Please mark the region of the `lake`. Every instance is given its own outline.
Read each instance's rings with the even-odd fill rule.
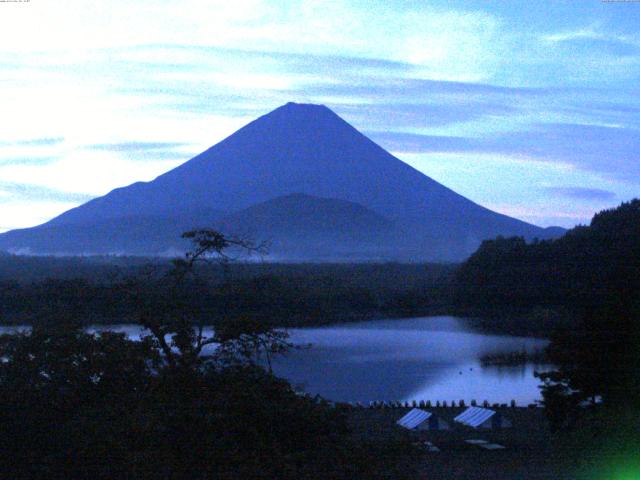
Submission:
[[[491,403],[507,403],[514,399],[521,406],[540,399],[539,382],[533,375],[534,370],[544,370],[546,366],[525,365],[513,367],[482,367],[479,360],[482,355],[543,348],[548,342],[541,339],[481,333],[472,328],[466,319],[447,316],[417,318],[369,321],[312,328],[290,329],[291,341],[300,344],[312,344],[309,348],[294,351],[274,362],[274,373],[290,380],[294,386],[313,395],[318,394],[330,400],[368,403],[375,400],[409,400],[453,401],[487,400]],[[96,328],[126,332],[132,338],[138,338],[141,328],[132,324]],[[9,327],[1,327],[0,332],[16,330]]]
[[[472,329],[469,322],[460,318],[443,316],[418,318],[371,321],[336,325],[318,328],[290,329],[291,339],[298,344],[312,343],[312,348],[290,353],[287,358],[276,360],[274,367],[276,374],[287,378],[296,386],[307,392],[338,401],[367,402],[375,400],[423,400],[457,402],[462,399],[468,404],[471,400],[507,403],[514,399],[520,406],[541,399],[538,380],[533,375],[535,370],[543,370],[548,367],[528,364],[514,367],[482,367],[479,360],[482,355],[543,348],[548,342],[542,339],[485,334]]]

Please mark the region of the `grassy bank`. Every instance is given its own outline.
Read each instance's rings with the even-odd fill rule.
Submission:
[[[410,409],[352,409],[349,414],[349,421],[356,435],[363,440],[372,438],[392,440],[402,436],[412,443],[429,441],[439,448],[441,452],[429,452],[424,448],[413,458],[420,475],[416,478],[451,480],[457,479],[474,480],[552,480],[573,478],[561,453],[556,447],[557,438],[549,431],[543,410],[538,408],[507,408],[497,409],[514,423],[512,428],[496,430],[476,430],[456,424],[452,419],[465,409],[459,408],[434,408],[428,409],[452,425],[452,430],[419,432],[404,430],[394,423]],[[505,446],[502,450],[488,451],[466,443],[465,439],[482,439]]]

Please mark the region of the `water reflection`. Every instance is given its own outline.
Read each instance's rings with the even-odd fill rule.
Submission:
[[[541,368],[528,365],[513,367],[482,367],[478,359],[483,355],[525,350],[530,351],[543,348],[547,341],[532,338],[490,335],[473,331],[466,320],[452,317],[426,317],[410,319],[376,321],[319,328],[294,329],[290,333],[295,342],[314,344],[311,349],[292,353],[286,358],[276,361],[275,371],[312,394],[319,394],[335,400],[368,402],[372,400],[457,400],[464,399],[467,403],[472,399],[503,403],[514,399],[520,404],[530,403],[540,398],[537,379],[533,378],[533,371]]]

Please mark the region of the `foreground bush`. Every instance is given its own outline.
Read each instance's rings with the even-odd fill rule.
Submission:
[[[129,478],[304,479],[403,478],[397,466],[404,445],[388,446],[382,456],[380,450],[370,445],[356,443],[351,437],[341,410],[296,394],[287,382],[277,378],[255,365],[221,365],[213,361],[191,368],[166,364],[152,341],[133,342],[116,333],[89,334],[74,328],[38,328],[30,333],[0,336],[0,452],[0,478],[31,478],[106,479]]]

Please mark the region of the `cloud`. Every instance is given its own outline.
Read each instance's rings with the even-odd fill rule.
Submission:
[[[586,55],[603,54],[615,57],[620,57],[635,56],[640,54],[640,46],[634,42],[630,41],[625,38],[608,37],[603,35],[576,35],[572,36],[566,36],[559,40],[553,40],[553,42],[559,44],[564,48],[578,54]]]
[[[60,144],[64,141],[64,137],[57,137],[53,138],[37,138],[24,140],[4,141],[0,141],[0,147],[13,146],[26,146],[24,147],[33,146],[37,147],[44,146],[52,146]]]
[[[407,62],[389,60],[377,57],[358,57],[347,55],[325,54],[300,54],[294,53],[182,45],[139,46],[131,50],[117,49],[111,52],[110,69],[122,70],[124,76],[135,71],[136,82],[118,82],[111,87],[118,92],[144,93],[145,89],[150,93],[194,97],[204,94],[211,95],[231,94],[246,101],[254,97],[245,90],[285,90],[292,87],[297,90],[315,90],[313,83],[317,81],[321,85],[334,84],[341,78],[349,82],[359,81],[367,85],[373,78],[383,85],[382,79],[395,75],[407,76],[416,73],[416,66]],[[159,57],[152,62],[145,60],[149,55]]]
[[[617,199],[617,194],[607,190],[595,188],[573,187],[548,187],[543,190],[554,195],[581,200],[605,200],[609,201]]]
[[[394,128],[430,128],[458,124],[480,119],[486,116],[495,116],[506,117],[515,112],[513,107],[497,103],[473,104],[450,104],[446,102],[427,104],[386,104],[382,103],[371,105],[362,104],[350,105],[344,105],[338,104],[334,107],[337,113],[347,116],[352,120],[371,128],[388,128],[392,124]]]
[[[14,11],[0,18],[0,50],[14,52],[55,51],[82,52],[94,48],[127,47],[145,44],[169,44],[182,43],[192,46],[207,45],[225,48],[241,48],[276,52],[283,51],[300,54],[331,54],[337,51],[346,56],[377,58],[410,63],[419,66],[423,73],[434,78],[477,80],[489,77],[504,61],[508,35],[500,18],[484,10],[437,8],[427,2],[401,5],[380,1],[367,2],[351,1],[333,2],[329,5],[311,0],[295,1],[239,0],[231,4],[217,1],[187,0],[180,2],[139,1],[135,3],[114,0],[103,6],[90,6],[79,0],[67,0],[64,5],[39,3],[22,12]],[[42,38],[50,39],[43,45]]]
[[[402,132],[372,132],[371,136],[380,142],[382,146],[397,152],[413,153],[452,152],[475,154],[493,154],[517,156],[553,163],[565,163],[581,169],[593,171],[605,174],[611,178],[636,181],[640,176],[640,130],[631,128],[576,124],[535,124],[526,130],[479,138],[414,134]]]
[[[10,157],[0,158],[0,167],[12,165],[30,165],[39,166],[51,164],[59,160],[60,156],[30,156],[25,154],[24,156]]]
[[[372,130],[385,130],[390,128],[431,129],[447,126],[457,126],[470,122],[476,122],[475,128],[486,131],[496,127],[482,122],[488,118],[506,120],[501,128],[514,128],[513,118],[519,123],[527,116],[539,116],[549,110],[553,110],[566,103],[565,99],[570,96],[568,90],[561,88],[508,87],[484,83],[459,82],[404,78],[389,76],[383,78],[373,75],[356,78],[348,75],[328,81],[320,81],[303,84],[284,92],[289,99],[304,98],[314,103],[324,103],[363,129]]]
[[[164,160],[186,160],[194,156],[194,154],[186,152],[180,150],[180,147],[189,146],[189,144],[178,142],[142,142],[133,141],[129,142],[104,143],[87,145],[84,148],[92,150],[117,153],[122,155],[131,160],[151,161]]]
[[[567,89],[555,88],[512,87],[492,84],[416,78],[420,72],[414,63],[378,58],[331,54],[302,55],[297,53],[234,49],[222,47],[168,44],[108,49],[93,51],[88,59],[81,57],[69,66],[69,74],[74,73],[90,84],[107,85],[101,95],[119,100],[127,110],[135,108],[134,115],[139,115],[141,106],[150,112],[198,115],[215,114],[233,117],[253,117],[290,100],[326,104],[367,128],[414,127],[443,126],[481,120],[487,117],[523,117],[523,113],[540,114],[540,108],[558,108],[566,105]],[[76,113],[99,115],[99,109],[109,108],[114,114],[118,105],[90,105]],[[32,58],[24,61],[40,65],[45,54],[29,54]],[[59,75],[58,65],[46,66],[46,75]],[[75,89],[64,93],[70,103],[78,95]],[[51,92],[47,98],[65,98],[58,92]],[[85,96],[97,97],[88,91]]]
[[[495,140],[486,142],[492,148],[513,153],[520,153],[551,162],[559,161],[571,164],[579,168],[600,172],[616,178],[625,179],[640,179],[640,164],[638,157],[640,150],[640,130],[632,128],[596,125],[568,124],[538,124],[528,131],[521,132],[501,137],[499,143]]]
[[[94,196],[78,193],[68,192],[36,185],[5,182],[0,182],[0,203],[12,202],[26,200],[37,202],[47,201],[60,202],[74,202],[83,203],[91,199]]]
[[[61,158],[62,152],[62,146],[65,140],[64,137],[44,137],[40,138],[22,139],[0,141],[0,167],[23,165],[42,166],[52,164]]]
[[[117,143],[106,143],[89,145],[85,147],[94,150],[112,151],[119,152],[124,152],[148,150],[159,150],[172,149],[184,146],[184,143],[170,142],[121,142]]]
[[[587,53],[592,52],[596,50],[608,55],[619,57],[628,57],[632,56],[637,57],[640,53],[640,46],[636,44],[618,40],[619,39],[600,39],[587,42],[575,42],[572,46],[573,49],[581,49]]]
[[[603,90],[602,95],[606,95],[610,97],[617,96],[618,102],[607,101],[598,99],[598,92],[591,92],[591,101],[586,101],[579,97],[574,101],[567,102],[563,105],[557,105],[557,111],[575,119],[579,118],[586,122],[590,122],[605,125],[623,126],[636,128],[640,128],[640,105],[638,105],[637,99],[626,99],[623,93]]]
[[[617,34],[610,30],[606,30],[603,26],[596,26],[598,25],[574,30],[568,30],[551,34],[542,35],[542,40],[549,43],[568,44],[580,42],[591,42],[596,46],[599,42],[622,45],[633,46],[639,46],[640,40],[637,35],[631,35]]]
[[[561,89],[510,87],[489,84],[412,78],[417,68],[410,63],[374,58],[358,58],[346,55],[305,55],[277,52],[263,52],[180,45],[136,47],[134,55],[120,66],[112,60],[109,68],[123,71],[123,78],[109,85],[109,94],[145,100],[149,110],[197,115],[215,113],[233,117],[253,117],[289,101],[324,103],[354,121],[363,120],[359,125],[409,127],[440,126],[480,119],[486,116],[504,116],[514,113],[536,100],[553,96]],[[148,55],[160,57],[153,62],[153,71],[147,71],[138,64],[139,72],[129,81],[131,68],[124,66],[128,62],[135,62],[139,53],[141,59]],[[115,55],[131,56],[119,48]],[[162,59],[166,60],[166,71],[162,72]],[[181,67],[174,71],[175,64]]]
[[[560,43],[570,41],[589,39],[590,40],[607,38],[601,33],[597,32],[595,28],[591,27],[589,28],[580,28],[582,29],[564,31],[551,34],[546,34],[541,37],[543,41],[554,43]]]
[[[402,94],[411,96],[428,94],[441,95],[470,95],[476,98],[486,94],[512,96],[533,95],[538,96],[554,90],[546,88],[518,87],[509,87],[479,82],[466,82],[413,78],[405,78],[393,76],[387,76],[383,78],[371,78],[361,82],[354,82],[355,78],[347,77],[348,82],[314,86],[310,85],[313,90],[319,93],[337,94],[348,96],[356,95],[383,97]]]
[[[345,55],[328,53],[324,54],[296,53],[288,51],[273,51],[262,49],[232,48],[228,47],[180,44],[165,44],[161,45],[146,45],[123,49],[110,49],[110,56],[115,54],[121,58],[121,63],[132,68],[155,72],[164,71],[181,71],[196,72],[205,70],[212,65],[219,65],[232,61],[242,60],[242,68],[253,68],[257,64],[267,67],[282,66],[292,73],[314,71],[335,72],[339,70],[343,72],[358,73],[364,70],[369,73],[375,71],[387,73],[392,72],[404,74],[416,72],[416,65],[406,61],[393,60],[376,57]],[[157,60],[149,62],[149,55]]]
[[[634,30],[632,34],[620,33],[620,25],[607,25],[602,24],[573,30],[567,30],[540,36],[539,48],[536,52],[536,61],[546,70],[548,75],[569,84],[581,84],[585,83],[616,86],[622,84],[628,85],[637,80],[640,74],[640,38]]]
[[[78,149],[70,152],[55,163],[41,166],[27,165],[13,165],[3,166],[0,170],[0,177],[3,181],[18,184],[38,185],[45,188],[67,192],[77,192],[92,196],[104,195],[115,188],[130,184],[136,181],[149,181],[161,174],[183,162],[185,157],[178,160],[154,159],[143,162],[139,162],[104,151],[94,151]]]
[[[412,154],[416,153],[447,152],[470,152],[480,150],[477,139],[455,136],[433,135],[429,135],[400,132],[386,132],[373,131],[369,132],[365,132],[371,139],[381,144],[385,149],[399,153],[407,153]]]

